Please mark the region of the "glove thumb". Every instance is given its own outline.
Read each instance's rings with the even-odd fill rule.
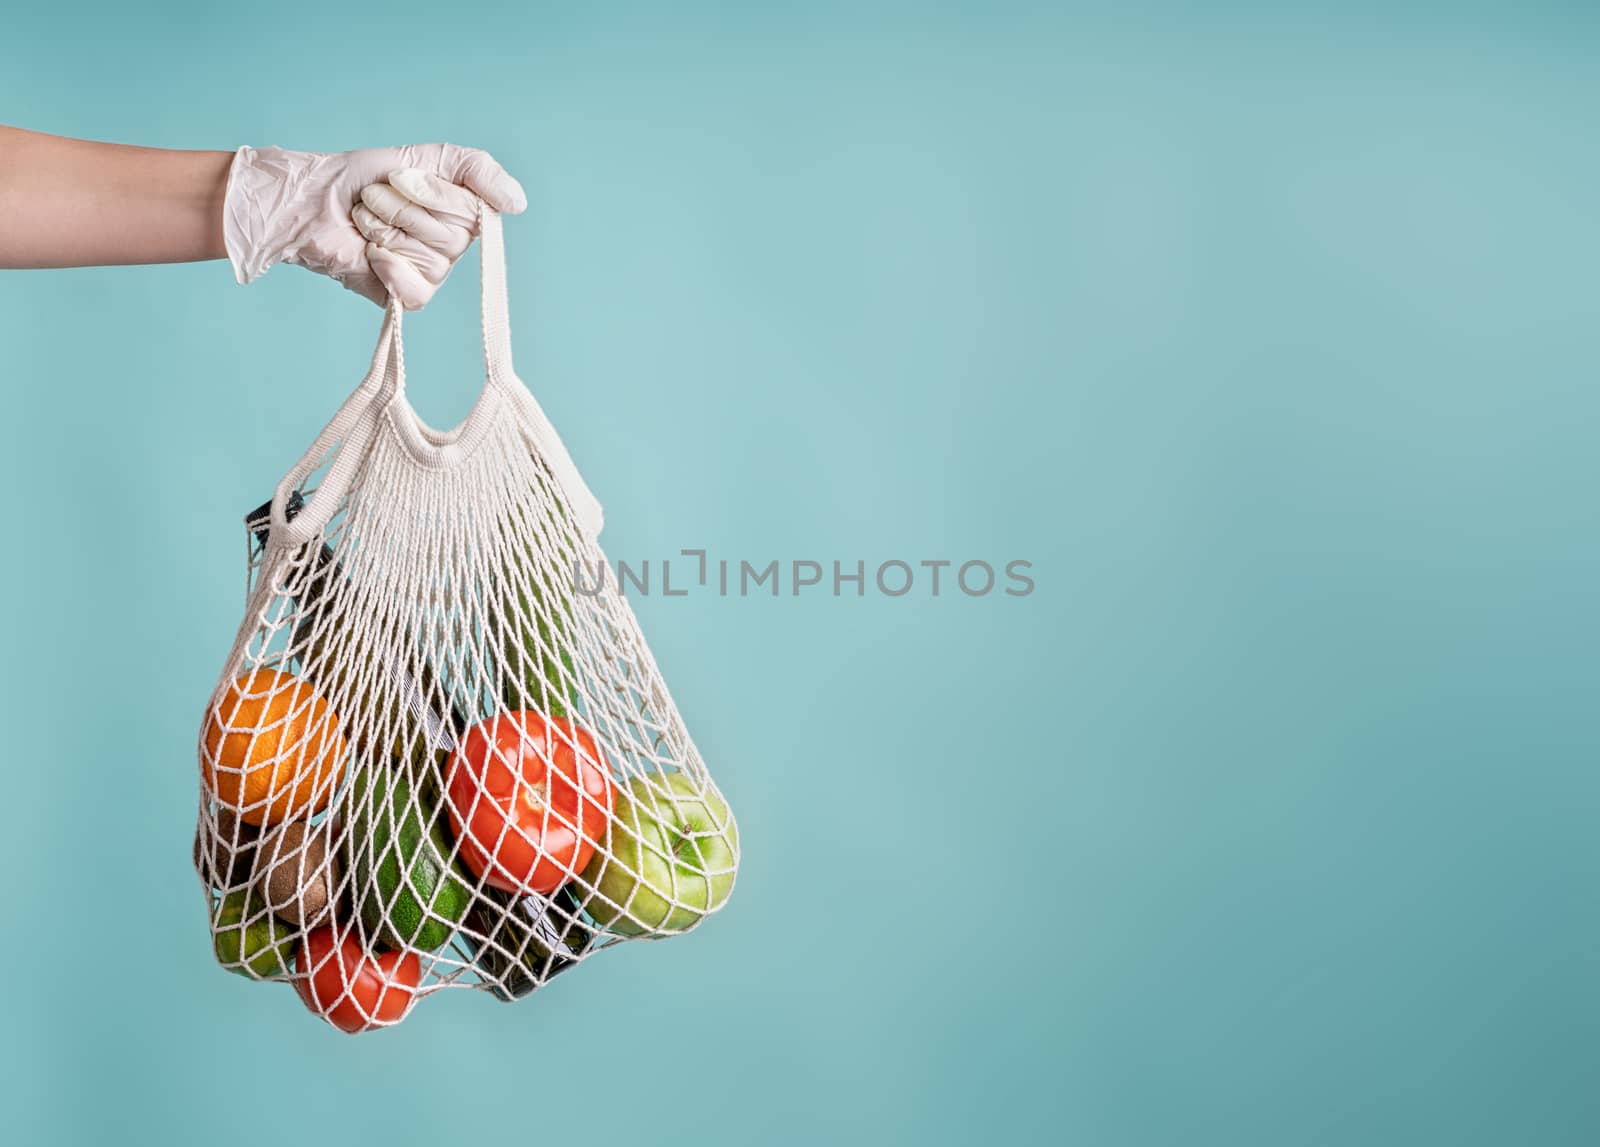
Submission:
[[[519,214],[527,208],[527,198],[522,186],[486,151],[446,144],[440,156],[439,174],[451,182],[461,185],[480,197],[492,208],[506,214]]]
[[[382,288],[399,302],[404,310],[413,311],[422,309],[435,293],[438,285],[429,282],[406,257],[369,242],[366,248],[367,261]]]

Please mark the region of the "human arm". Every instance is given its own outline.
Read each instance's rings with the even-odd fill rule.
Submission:
[[[223,205],[231,151],[182,151],[75,140],[0,125],[0,269],[185,262],[224,258]]]
[[[527,204],[521,187],[485,152],[444,143],[326,153],[244,147],[235,152],[174,151],[72,140],[0,126],[0,268],[53,267],[229,259],[240,284],[252,281],[280,261],[322,273],[381,305],[392,293],[408,310],[420,307],[432,296],[475,233],[478,199],[503,212],[519,213]]]

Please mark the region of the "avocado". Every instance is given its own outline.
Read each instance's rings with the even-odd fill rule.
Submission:
[[[391,768],[362,767],[353,781],[350,830],[345,834],[346,866],[351,873],[364,929],[388,947],[434,951],[447,943],[472,903],[473,893],[459,871],[447,861],[452,850],[435,780],[425,772],[419,784],[413,774],[423,770],[396,760]]]

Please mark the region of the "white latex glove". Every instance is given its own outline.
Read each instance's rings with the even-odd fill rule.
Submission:
[[[224,244],[240,284],[251,282],[280,261],[323,273],[382,306],[392,291],[407,309],[417,309],[427,302],[476,233],[477,197],[503,213],[518,214],[527,206],[522,187],[486,152],[445,143],[325,154],[241,147],[231,163],[224,203]],[[381,237],[381,243],[370,242],[368,232]],[[400,185],[385,182],[395,175]]]
[[[370,267],[386,289],[408,310],[420,309],[432,297],[479,230],[480,196],[419,168],[404,168],[391,174],[387,182],[368,185],[350,214],[357,228],[368,241],[366,252]]]

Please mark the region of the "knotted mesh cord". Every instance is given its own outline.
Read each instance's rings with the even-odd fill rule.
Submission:
[[[267,545],[252,542],[247,615],[209,707],[200,745],[202,783],[195,856],[224,965],[257,979],[292,980],[308,974],[285,957],[312,927],[330,923],[340,940],[353,935],[366,953],[398,950],[421,959],[420,997],[447,986],[487,988],[508,999],[526,995],[554,974],[625,938],[676,935],[721,905],[708,887],[730,883],[737,863],[737,830],[672,702],[627,601],[619,593],[579,594],[573,576],[580,564],[588,586],[606,561],[540,450],[542,416],[505,364],[497,380],[486,228],[485,321],[491,379],[467,423],[447,435],[424,428],[404,399],[398,313],[394,315],[392,384],[370,388],[374,419],[314,460],[323,480],[343,460],[342,489],[306,485],[300,499],[326,522],[308,542],[275,528]],[[544,897],[494,889],[467,864],[444,797],[453,752],[470,726],[512,713],[513,704],[549,716],[565,713],[592,737],[618,800],[607,830],[594,841],[603,871],[621,871],[633,887],[622,901],[579,874],[583,863],[562,862],[562,888]],[[669,809],[697,799],[714,814],[665,851],[639,810]],[[254,830],[247,820],[273,820],[280,798],[302,838],[286,847],[281,824]],[[442,856],[443,875],[417,879],[419,838]],[[540,833],[558,825],[588,837],[583,825],[544,802]],[[681,852],[721,858],[680,877]],[[585,757],[579,737],[553,722],[553,738]],[[496,841],[476,841],[495,856],[516,829],[507,823]],[[268,795],[251,802],[249,783],[264,778]],[[274,899],[268,874],[281,876]]]

